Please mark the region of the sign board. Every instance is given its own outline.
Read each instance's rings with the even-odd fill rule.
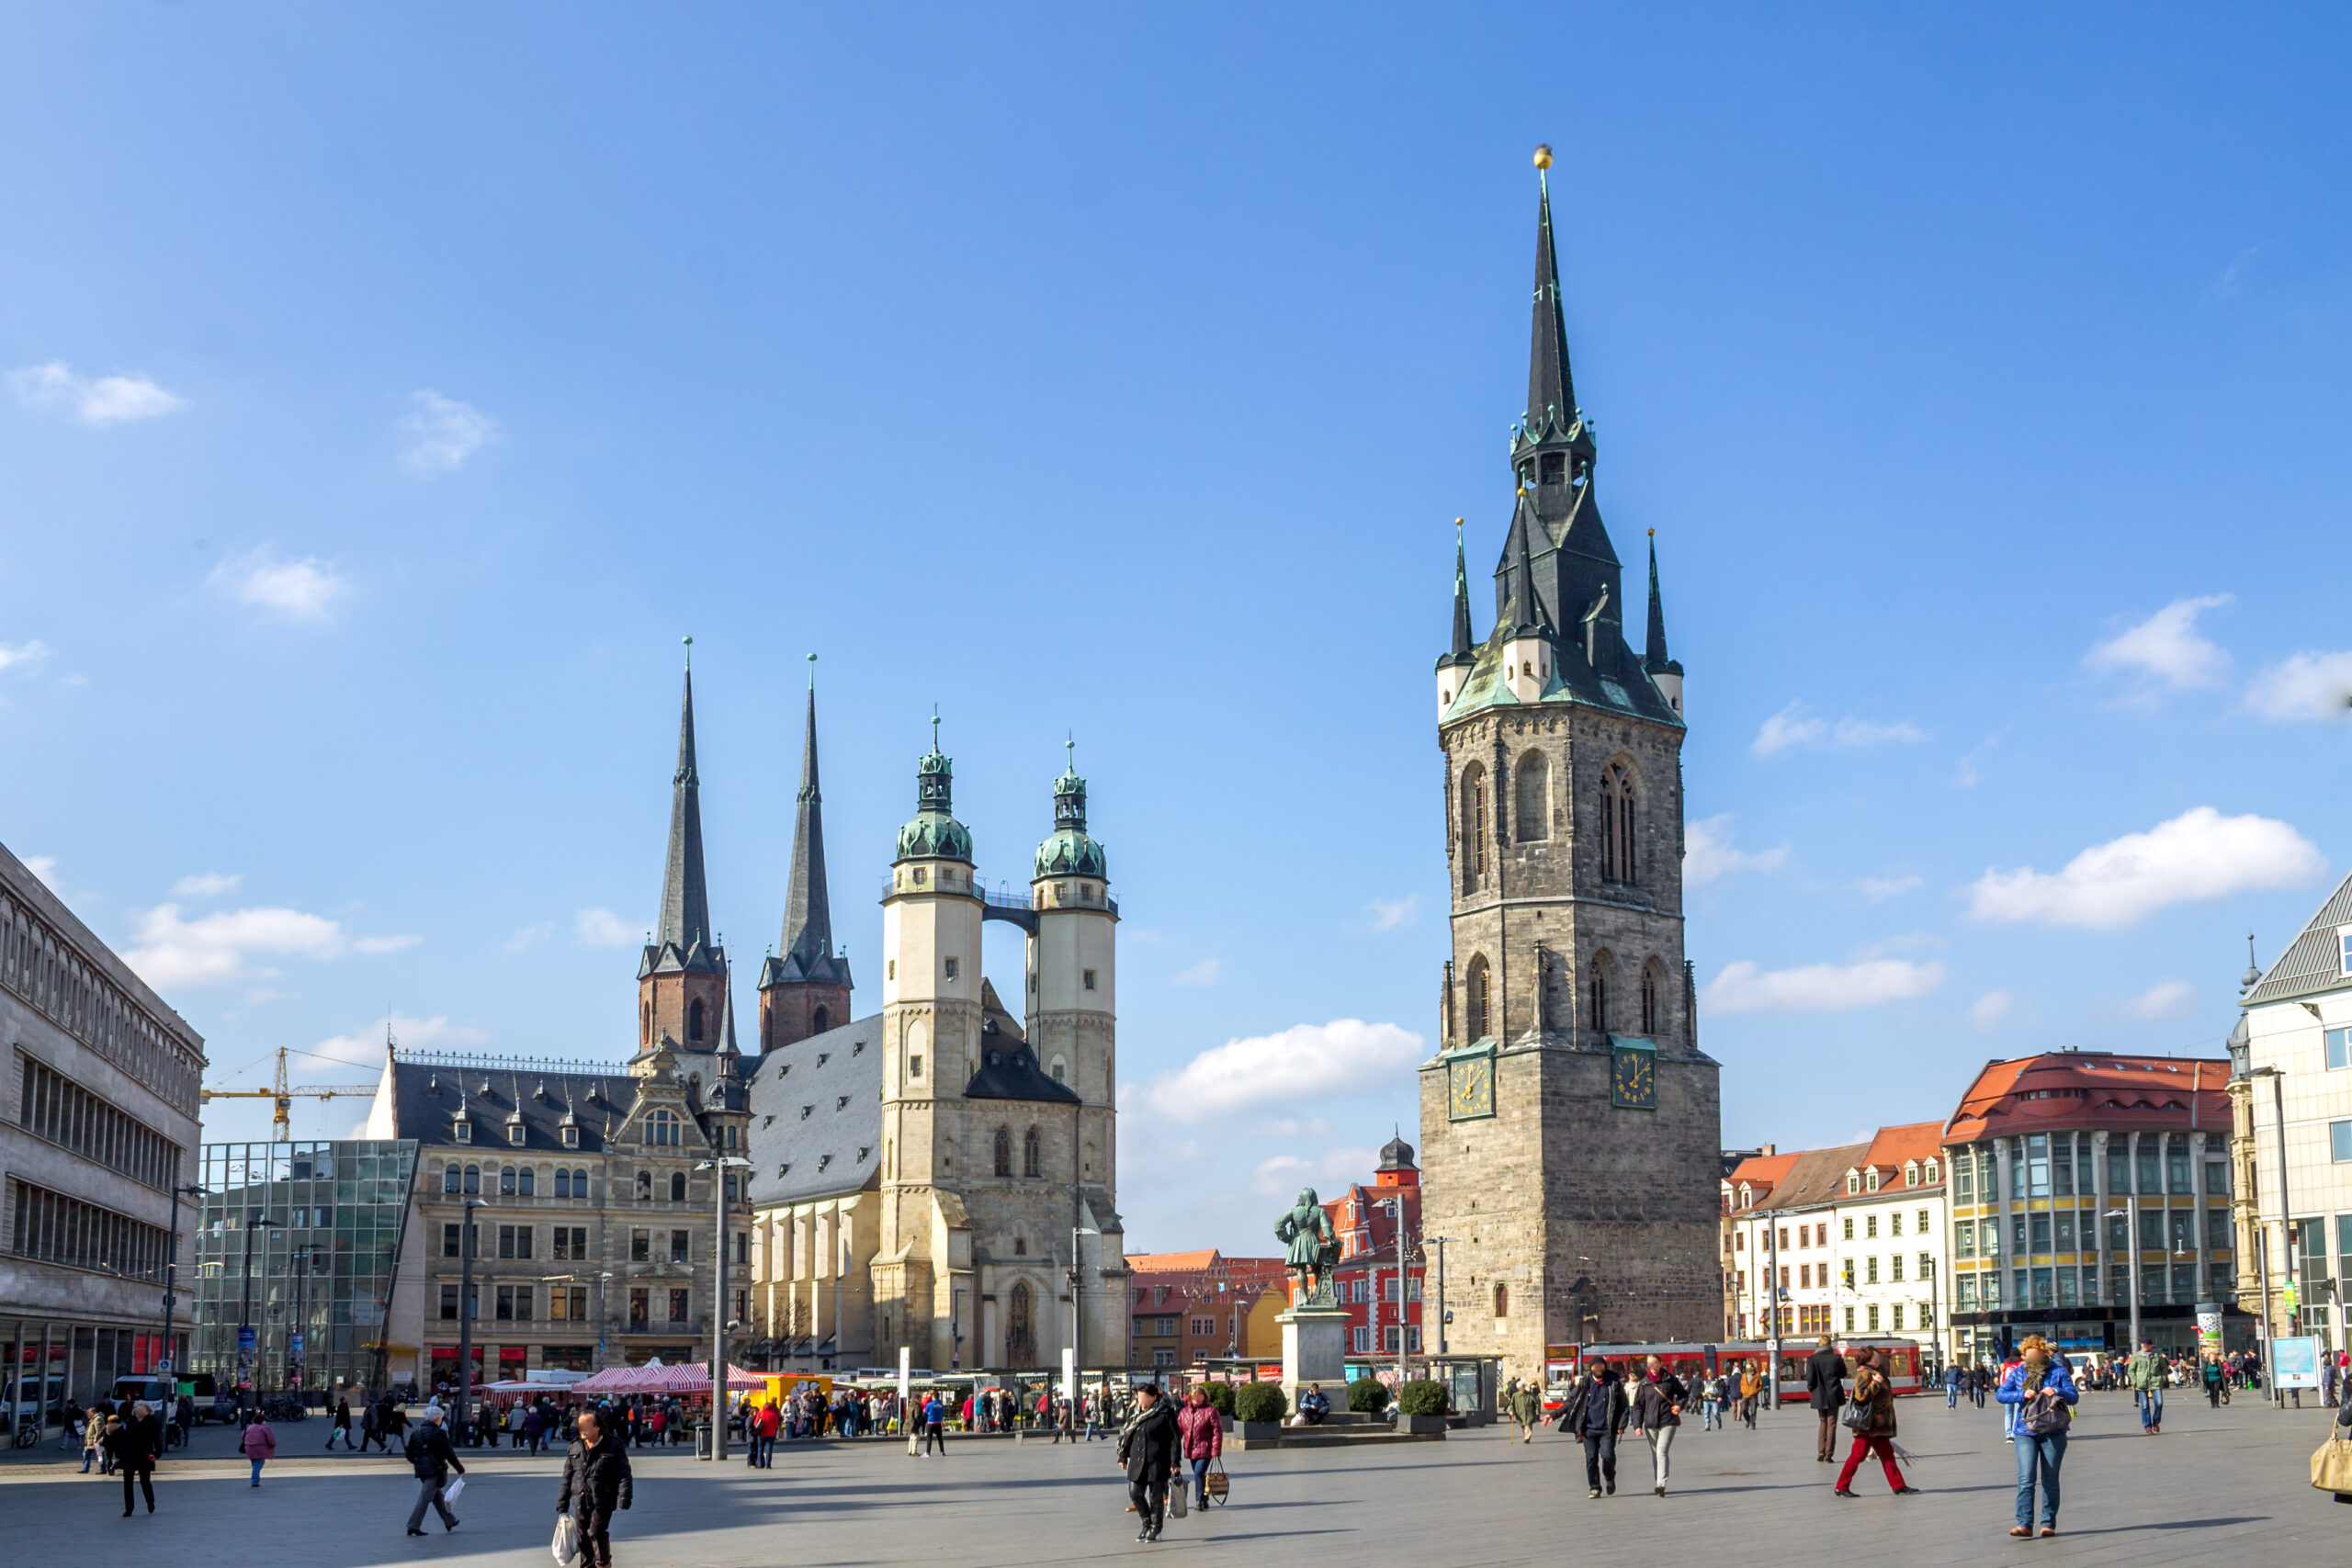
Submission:
[[[2275,1387],[2281,1389],[2318,1389],[2320,1385],[2318,1360],[2319,1339],[2315,1337],[2275,1337],[2271,1342],[2272,1371]]]

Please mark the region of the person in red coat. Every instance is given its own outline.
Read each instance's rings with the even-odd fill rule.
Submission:
[[[1178,1415],[1180,1453],[1192,1468],[1197,1506],[1204,1510],[1208,1506],[1205,1479],[1211,1461],[1221,1458],[1222,1424],[1218,1411],[1208,1403],[1204,1385],[1194,1384]]]

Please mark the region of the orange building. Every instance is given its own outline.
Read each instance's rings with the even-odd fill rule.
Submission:
[[[1130,1334],[1127,1360],[1130,1366],[1171,1369],[1193,1367],[1210,1358],[1279,1358],[1282,1344],[1276,1315],[1287,1307],[1283,1259],[1255,1258],[1227,1258],[1214,1248],[1182,1253],[1129,1255]]]

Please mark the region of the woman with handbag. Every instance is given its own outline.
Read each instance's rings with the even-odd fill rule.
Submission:
[[[2005,1375],[1996,1398],[2006,1406],[2014,1407],[2015,1426],[2012,1440],[2017,1457],[2016,1525],[2007,1533],[2021,1539],[2034,1535],[2036,1472],[2041,1480],[2040,1537],[2053,1537],[2060,1495],[2060,1473],[2074,1407],[2079,1401],[2079,1392],[2064,1361],[2053,1356],[2050,1344],[2040,1335],[2030,1336],[2020,1344],[2020,1360]]]
[[[1209,1404],[1205,1385],[1196,1383],[1192,1387],[1177,1417],[1182,1456],[1191,1464],[1195,1492],[1195,1506],[1204,1511],[1208,1506],[1207,1475],[1211,1462],[1221,1457],[1221,1420],[1218,1411]]]
[[[1850,1484],[1865,1454],[1874,1453],[1879,1459],[1892,1493],[1899,1496],[1917,1492],[1904,1482],[1891,1447],[1897,1429],[1892,1386],[1885,1374],[1882,1351],[1866,1347],[1858,1350],[1852,1396],[1839,1419],[1854,1433],[1854,1441],[1838,1477],[1835,1495],[1842,1498],[1854,1498]]]

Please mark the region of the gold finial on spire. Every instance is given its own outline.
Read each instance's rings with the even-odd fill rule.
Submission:
[[[1648,536],[1654,538],[1657,531],[1654,526],[1647,530]]]
[[[1533,153],[1533,164],[1539,171],[1547,170],[1552,165],[1553,160],[1552,151],[1548,144],[1539,144]]]

